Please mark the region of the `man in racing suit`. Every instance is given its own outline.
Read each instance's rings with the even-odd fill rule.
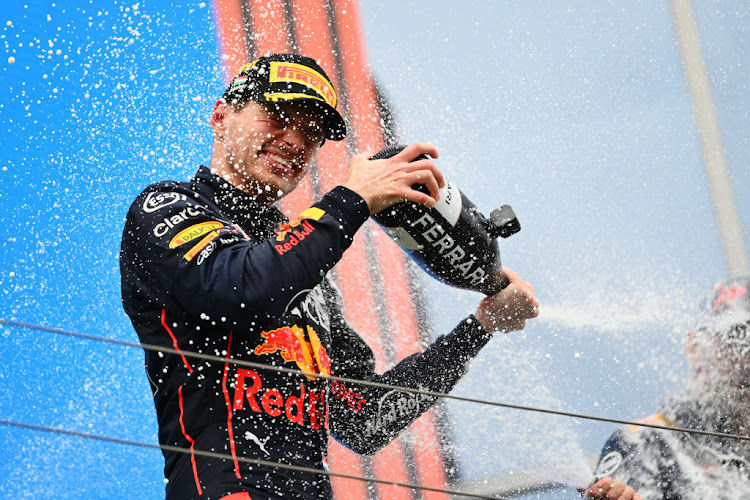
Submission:
[[[750,322],[750,279],[735,279],[714,285],[709,310],[710,320],[706,326],[690,332],[686,339],[686,356],[696,371],[685,391],[681,395],[665,397],[659,412],[641,421],[650,424],[746,436],[750,433],[750,338],[746,335]],[[596,472],[596,480],[616,480],[637,490],[644,500],[667,499],[750,499],[750,447],[746,441],[689,433],[661,430],[640,426],[625,426],[616,431],[604,446]]]
[[[171,353],[146,350],[146,370],[152,387],[164,456],[168,499],[331,498],[330,481],[323,475],[248,464],[245,458],[324,470],[329,433],[356,452],[374,454],[434,403],[434,398],[396,390],[318,379],[315,374],[330,375],[439,392],[450,391],[495,330],[509,331],[523,328],[526,319],[537,316],[538,304],[530,285],[509,269],[504,269],[512,284],[502,292],[481,301],[476,313],[460,323],[452,332],[437,339],[425,352],[410,356],[384,374],[375,374],[373,352],[343,318],[340,295],[326,273],[336,264],[367,217],[403,199],[432,206],[445,179],[431,160],[413,160],[422,154],[437,157],[435,148],[416,142],[391,159],[370,162],[368,152],[352,158],[348,180],[289,222],[272,204],[297,186],[324,140],[341,140],[346,127],[335,107],[335,90],[322,69],[311,58],[273,54],[242,67],[210,115],[215,137],[210,169],[201,166],[190,182],[165,181],[149,186],[136,198],[127,215],[121,251],[123,305],[143,343],[172,349]],[[240,365],[238,360],[299,369],[304,376]],[[429,196],[411,188],[417,182],[428,186]],[[210,355],[213,359],[195,358],[191,353]]]

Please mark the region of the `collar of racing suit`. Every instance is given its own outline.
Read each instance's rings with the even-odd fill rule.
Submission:
[[[272,235],[279,226],[288,220],[286,216],[274,206],[269,206],[257,200],[252,196],[240,190],[221,177],[211,172],[208,167],[201,165],[191,181],[191,189],[215,202],[227,214],[231,216],[231,222],[239,225],[252,236],[259,239],[264,239]]]

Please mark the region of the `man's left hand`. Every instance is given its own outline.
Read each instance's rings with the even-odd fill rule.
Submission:
[[[507,267],[503,267],[501,272],[507,277],[510,284],[497,294],[484,298],[480,303],[475,313],[475,317],[488,332],[498,331],[507,332],[524,329],[526,320],[538,316],[539,312],[539,302],[535,296],[533,286],[524,280],[515,272]]]

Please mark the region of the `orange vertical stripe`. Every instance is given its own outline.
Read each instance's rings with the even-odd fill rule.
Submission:
[[[383,147],[382,137],[379,133],[379,114],[375,90],[366,59],[357,2],[353,0],[333,0],[343,75],[347,83],[347,94],[350,105],[350,114],[356,133],[355,137],[357,150],[376,151]],[[382,231],[373,231],[373,240],[385,285],[385,299],[396,359],[401,359],[416,351],[419,340],[419,326],[412,300],[405,255]],[[413,449],[419,480],[428,486],[445,487],[447,482],[434,416],[430,414],[422,417],[418,425],[414,425],[411,431],[420,445]],[[424,498],[447,498],[446,494],[424,491]]]
[[[256,56],[258,57],[272,53],[288,53],[290,49],[288,27],[286,17],[285,4],[283,0],[249,0],[248,4],[252,18],[253,40]]]
[[[366,477],[362,457],[331,438],[329,441],[329,447],[327,459],[330,471],[360,477]],[[369,494],[367,488],[367,483],[363,481],[333,476],[330,477],[334,493],[334,500],[354,500],[369,499]]]
[[[228,391],[227,380],[229,368],[229,364],[233,331],[230,331],[227,347],[226,361],[224,367],[222,381],[222,388],[227,408],[227,421],[228,437],[230,445],[230,451],[233,459],[235,474],[239,480],[241,476],[239,465],[237,458],[235,442],[233,432],[232,418],[233,416],[231,398]]]
[[[343,295],[347,319],[373,349],[380,370],[384,368],[387,357],[382,345],[381,322],[377,312],[378,304],[370,273],[370,254],[363,244],[363,228],[355,238],[354,242],[334,270]],[[330,77],[341,98],[339,109],[343,111],[350,101],[344,99],[349,88],[344,89],[342,76],[338,74],[334,55],[336,49],[330,23],[328,5],[324,0],[293,0],[291,3],[295,29],[296,43],[300,53],[316,59]],[[403,443],[397,440],[371,459],[376,478],[409,483],[409,478]],[[325,192],[344,181],[348,172],[348,155],[343,140],[327,151],[325,155],[321,154],[319,174],[321,190]],[[378,498],[399,499],[412,499],[411,492],[403,488],[379,483],[375,486]],[[333,482],[336,498],[366,498],[366,492],[354,494],[350,488],[355,485],[344,485],[342,480]],[[338,468],[342,461],[333,455],[330,462],[333,468]],[[356,134],[350,122],[349,133]]]
[[[214,0],[214,13],[219,39],[219,43],[224,69],[225,78],[228,83],[231,78],[248,59],[248,50],[246,40],[246,35],[241,4],[242,0]]]
[[[336,23],[339,49],[342,62],[342,76],[345,80],[350,104],[350,113],[355,131],[356,148],[360,151],[369,151],[376,152],[384,147],[380,124],[380,118],[375,91],[364,48],[363,37],[363,32],[359,18],[358,5],[356,1],[348,0],[332,0]]]
[[[180,348],[177,340],[174,334],[167,324],[165,315],[167,310],[163,309],[161,315],[161,323],[171,338],[173,345],[174,349],[179,352],[184,365],[190,374],[194,371],[191,366],[188,362],[184,354]]]
[[[448,488],[442,447],[436,432],[438,428],[434,411],[431,409],[414,422],[410,430],[413,436],[417,436],[415,440],[416,444],[413,451],[415,459],[415,465],[418,471],[420,484],[431,487]],[[424,500],[445,500],[449,498],[448,494],[423,489],[422,496]]]
[[[328,12],[324,3],[318,0],[291,1],[291,10],[296,38],[296,48],[300,54],[315,59],[328,75],[340,96],[341,89],[332,52],[333,48],[328,21]],[[348,163],[348,152],[346,148],[346,141],[328,141],[318,154],[318,166],[317,173],[321,189],[324,193],[344,181]],[[331,439],[328,456],[330,470],[363,477],[365,473],[362,457]],[[366,482],[336,477],[331,477],[332,485],[336,500],[356,500],[369,497]],[[340,262],[336,267],[336,276],[339,282],[349,274],[346,270],[342,270]],[[342,293],[345,303],[349,303],[353,297],[342,288]],[[345,254],[344,259],[349,260],[351,248]],[[338,107],[342,111],[344,103],[340,101]]]
[[[190,444],[192,470],[197,490],[199,495],[203,493],[198,474],[194,451],[195,451],[195,440],[187,433],[184,423],[183,386],[181,385],[178,389],[178,393],[180,414],[179,421],[183,435]]]

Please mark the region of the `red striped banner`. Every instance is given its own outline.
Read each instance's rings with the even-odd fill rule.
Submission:
[[[316,59],[331,79],[339,95],[339,108],[345,116],[348,128],[347,141],[327,141],[318,154],[316,169],[283,202],[282,208],[291,218],[306,209],[322,194],[345,180],[350,152],[379,151],[385,144],[377,94],[367,63],[358,4],[355,0],[215,0],[214,7],[222,57],[227,82],[244,63],[268,53],[295,52]],[[347,319],[372,348],[378,361],[375,368],[380,372],[417,350],[420,340],[420,328],[405,255],[383,232],[370,222],[358,233],[352,246],[335,269],[335,278],[342,291]],[[434,412],[430,411],[413,424],[409,432],[415,445],[408,445],[400,438],[371,458],[362,457],[331,440],[328,462],[332,471],[361,476],[370,474],[379,479],[443,488],[447,486],[445,460]],[[416,494],[405,488],[379,483],[368,488],[365,482],[333,477],[335,499],[412,499]],[[448,499],[447,494],[422,491],[421,497],[427,499]]]

